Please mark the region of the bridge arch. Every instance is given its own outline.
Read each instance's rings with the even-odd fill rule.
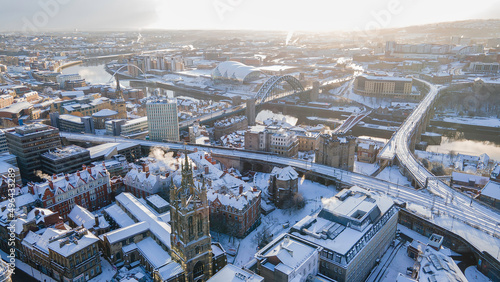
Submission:
[[[140,71],[145,78],[145,80],[148,80],[144,71],[135,65],[127,63],[128,64],[123,65],[116,70],[115,69],[111,75],[112,76],[109,81],[110,83],[112,80],[116,80],[116,74],[120,71],[126,67],[131,66],[135,68]]]
[[[290,75],[286,75],[282,76],[273,76],[266,81],[261,87],[258,92],[256,96],[256,104],[264,103],[272,99],[277,97],[276,92],[279,88],[279,85],[283,82],[287,82],[293,89],[294,93],[301,92],[305,90],[299,80],[294,77]]]

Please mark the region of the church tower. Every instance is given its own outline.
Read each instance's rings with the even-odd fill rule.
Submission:
[[[211,239],[209,221],[209,209],[207,197],[207,191],[204,182],[200,187],[196,187],[194,183],[192,169],[185,151],[185,161],[182,167],[182,181],[180,187],[171,186],[170,192],[171,214],[171,255],[173,259],[181,265],[185,272],[186,282],[195,282],[208,280],[212,274],[212,258]]]

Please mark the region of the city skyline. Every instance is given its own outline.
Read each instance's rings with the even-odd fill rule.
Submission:
[[[49,0],[33,2],[25,0],[19,1],[2,1],[3,12],[0,21],[0,31],[27,31],[36,32],[40,31],[105,30],[140,30],[149,29],[182,30],[271,30],[336,31],[360,31],[475,19],[491,19],[500,18],[500,3],[493,0],[482,0],[472,5],[467,1],[420,1],[416,3],[405,0],[386,0],[334,3],[330,1],[315,0],[306,4],[299,1],[273,1],[269,3],[263,0],[247,1],[240,0],[186,1],[170,1],[148,0],[139,2],[135,0],[118,1],[114,0],[97,2],[93,0],[83,2],[68,0]]]

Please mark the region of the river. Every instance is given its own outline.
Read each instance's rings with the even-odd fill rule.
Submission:
[[[484,141],[478,140],[474,140],[463,138],[443,137],[441,145],[433,145],[428,147],[428,151],[447,153],[452,150],[458,153],[474,155],[480,155],[484,153],[488,154],[493,159],[500,160],[500,140],[496,143],[492,142],[499,137],[493,136]],[[88,65],[82,64],[63,69],[62,74],[70,74],[77,73],[88,82],[94,84],[115,84],[110,74],[105,71],[105,64],[93,65]],[[289,114],[285,115],[280,113],[274,113],[269,110],[263,110],[258,113],[256,120],[261,121],[270,118],[281,120],[285,119],[287,123],[292,125],[301,124],[307,124],[308,120],[301,120],[297,117]],[[120,81],[122,86],[129,87],[129,81]],[[167,95],[170,97],[174,96],[172,91],[168,91]],[[153,89],[148,89],[148,97]]]
[[[109,73],[105,69],[105,64],[95,65],[89,66],[91,65],[80,64],[63,69],[62,72],[64,74],[73,74],[77,73],[84,79],[89,83],[94,84],[110,84],[115,86],[115,81]],[[129,86],[129,82],[120,80],[120,84],[127,87]]]

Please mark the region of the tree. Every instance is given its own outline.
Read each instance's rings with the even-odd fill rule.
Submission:
[[[445,173],[444,169],[442,165],[436,165],[432,168],[431,173],[432,173],[437,176],[441,176],[445,174]]]
[[[453,162],[456,155],[456,152],[454,150],[450,150],[448,154],[449,157],[451,162]]]
[[[305,200],[302,194],[300,193],[294,193],[292,197],[292,207],[297,210],[299,210],[305,207]]]
[[[429,163],[427,159],[422,159],[422,164],[427,170],[429,167]]]
[[[270,232],[270,227],[269,225],[265,225],[261,230],[256,232],[254,239],[255,239],[255,243],[258,245],[259,249],[263,247],[269,243],[272,239],[273,236],[272,235]]]

